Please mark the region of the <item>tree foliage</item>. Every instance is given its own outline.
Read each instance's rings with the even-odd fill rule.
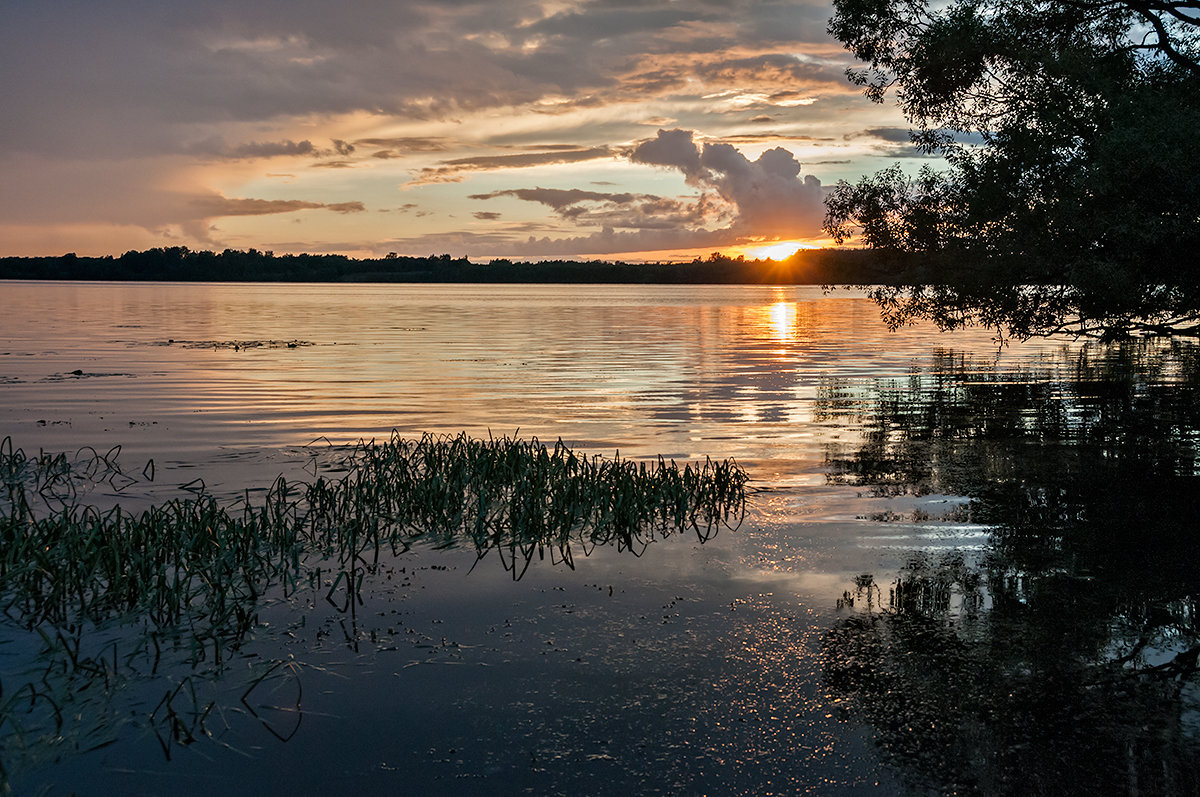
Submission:
[[[1200,251],[1200,185],[1195,168],[1196,131],[1200,129],[1200,2],[1142,2],[1138,0],[956,0],[837,0],[830,29],[865,66],[848,74],[876,102],[893,95],[914,127],[912,140],[925,154],[944,158],[945,169],[925,168],[912,177],[896,166],[853,184],[840,183],[828,198],[826,230],[840,243],[854,236],[893,258],[909,285],[876,292],[889,322],[897,325],[928,316],[947,327],[983,322],[1022,337],[1064,331],[1107,337],[1166,332],[1200,335],[1200,275],[1193,266]]]

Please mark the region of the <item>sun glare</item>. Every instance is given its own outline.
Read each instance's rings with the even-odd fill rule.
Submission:
[[[790,340],[795,334],[797,323],[797,306],[795,302],[778,301],[771,305],[768,310],[772,330],[776,339],[780,341]]]
[[[785,241],[762,246],[750,247],[745,250],[746,257],[753,259],[762,259],[783,260],[789,257],[799,250],[811,247],[797,241]]]

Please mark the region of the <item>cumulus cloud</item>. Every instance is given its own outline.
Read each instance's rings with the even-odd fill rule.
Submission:
[[[641,142],[630,151],[629,157],[632,162],[678,169],[690,185],[714,191],[737,210],[733,228],[744,234],[783,237],[811,235],[818,231],[824,215],[824,188],[814,175],[801,176],[801,166],[792,153],[780,147],[769,149],[752,161],[728,143],[705,143],[702,148],[695,143],[693,130],[659,130],[655,138]]]
[[[701,152],[695,144],[693,131],[679,129],[667,130],[660,129],[655,138],[641,142],[631,151],[630,160],[636,163],[679,168],[690,181],[697,180],[704,171],[701,162]]]
[[[495,239],[486,240],[487,252],[535,256],[567,255],[572,253],[599,254],[712,246],[717,248],[751,240],[807,237],[818,233],[824,214],[824,190],[818,178],[802,175],[801,165],[790,151],[776,146],[752,161],[732,145],[724,142],[696,143],[694,131],[660,129],[654,138],[641,141],[626,151],[626,157],[633,163],[681,171],[687,184],[699,190],[695,197],[674,198],[631,192],[610,192],[572,188],[515,188],[470,195],[470,199],[485,200],[508,197],[545,205],[578,228],[591,228],[598,231],[564,237],[530,235],[521,240],[513,234],[500,250]],[[465,254],[478,254],[485,242],[478,239],[460,239]]]

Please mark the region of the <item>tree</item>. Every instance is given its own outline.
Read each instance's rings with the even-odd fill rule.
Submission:
[[[1129,0],[959,0],[939,4],[920,0],[837,0],[829,28],[866,67],[847,73],[876,102],[894,94],[913,127],[913,141],[924,153],[945,159],[942,171],[927,167],[913,177],[894,167],[852,184],[840,182],[827,201],[826,229],[839,244],[857,235],[899,268],[904,284],[874,292],[890,324],[930,317],[946,328],[979,322],[1021,337],[1064,332],[1109,338],[1158,333],[1200,336],[1200,273],[1193,266],[1200,248],[1200,182],[1195,175],[1195,131],[1200,128],[1200,3]]]

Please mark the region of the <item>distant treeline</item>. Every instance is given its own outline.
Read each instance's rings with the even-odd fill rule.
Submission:
[[[61,256],[0,258],[0,279],[132,281],[307,282],[404,282],[742,284],[873,284],[892,282],[896,273],[877,253],[864,250],[838,249],[801,250],[783,261],[733,258],[717,253],[685,263],[631,263],[598,261],[570,261],[514,262],[503,258],[480,264],[447,255],[420,257],[390,255],[376,259],[356,259],[340,255],[284,254],[255,250],[193,251],[183,246],[127,252],[121,256],[85,257],[70,253]]]

